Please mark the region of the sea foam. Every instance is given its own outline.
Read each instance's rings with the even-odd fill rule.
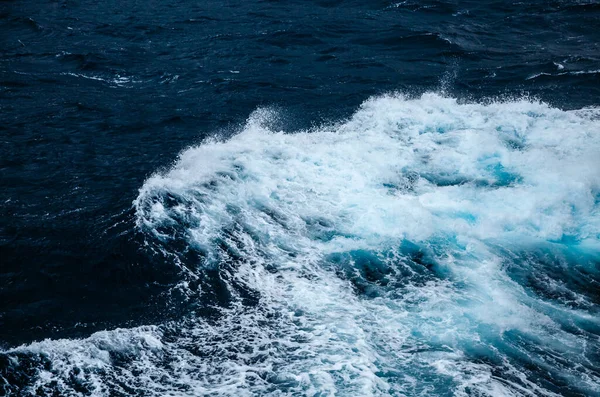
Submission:
[[[82,340],[46,340],[4,351],[14,369],[27,368],[32,377],[24,394],[59,390],[61,394],[222,395],[482,395],[497,396],[583,394],[600,393],[598,297],[587,286],[600,281],[600,111],[564,111],[530,100],[469,104],[431,93],[412,99],[396,94],[370,98],[347,120],[301,132],[288,133],[271,128],[279,114],[266,108],[253,113],[238,134],[226,140],[211,138],[182,152],[169,170],[155,174],[144,183],[134,204],[137,224],[151,246],[164,251],[182,271],[182,290],[191,279],[202,279],[208,271],[218,272],[229,295],[216,320],[194,315],[156,326],[104,331]],[[198,253],[191,264],[186,251]]]

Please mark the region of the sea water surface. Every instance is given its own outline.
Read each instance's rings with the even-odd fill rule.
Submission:
[[[600,396],[600,7],[596,1],[201,1],[35,1],[1,3],[0,9],[0,395],[39,396]]]

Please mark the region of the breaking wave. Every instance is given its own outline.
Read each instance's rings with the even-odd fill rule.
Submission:
[[[8,362],[3,389],[15,392],[14,383],[26,384],[21,394],[102,395],[332,395],[355,396],[383,395],[536,396],[600,394],[600,283],[600,112],[596,109],[564,111],[527,99],[486,104],[468,103],[430,93],[414,99],[392,94],[367,100],[349,120],[296,133],[275,130],[278,113],[264,108],[251,115],[240,133],[226,140],[210,139],[183,152],[170,170],[155,174],[144,183],[134,204],[138,226],[152,249],[161,252],[182,270],[182,282],[173,290],[206,302],[211,314],[199,311],[165,324],[99,332],[86,339],[45,340],[0,352],[0,359]]]

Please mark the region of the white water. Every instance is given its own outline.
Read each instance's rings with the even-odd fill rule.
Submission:
[[[269,129],[277,114],[267,110],[256,110],[240,133],[227,141],[208,140],[183,152],[170,171],[149,177],[135,202],[139,229],[166,251],[174,238],[203,253],[202,264],[173,264],[186,270],[186,280],[204,275],[202,268],[221,269],[233,298],[216,324],[194,317],[163,325],[97,333],[84,340],[49,340],[9,350],[6,355],[49,355],[50,368],[41,370],[31,391],[59,388],[64,395],[77,393],[68,377],[76,367],[84,387],[101,396],[112,390],[153,395],[331,395],[354,396],[385,395],[553,395],[552,388],[538,374],[545,373],[567,389],[592,395],[600,392],[597,357],[599,320],[595,303],[556,277],[546,279],[546,286],[577,304],[542,298],[515,275],[513,260],[529,273],[545,269],[535,258],[545,258],[559,267],[576,266],[596,276],[600,249],[600,113],[595,109],[567,112],[526,100],[487,104],[465,104],[430,93],[415,100],[393,95],[369,99],[348,121],[293,134]],[[247,304],[235,285],[245,287],[258,297],[258,304]],[[523,362],[539,367],[537,372],[524,368]]]

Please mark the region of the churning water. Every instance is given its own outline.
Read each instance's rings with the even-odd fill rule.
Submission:
[[[598,293],[600,253],[600,115],[597,110],[561,111],[537,102],[462,103],[433,93],[410,100],[398,94],[370,98],[348,120],[290,134],[274,129],[279,114],[266,108],[255,111],[239,134],[224,140],[213,138],[183,151],[173,166],[146,179],[134,203],[137,227],[146,235],[146,243],[184,270],[185,276],[172,292],[197,299],[207,292],[194,284],[216,270],[227,302],[208,319],[190,316],[161,325],[98,332],[82,340],[45,340],[3,352],[26,372],[38,371],[32,389],[105,393],[135,390],[141,394],[172,395],[338,394],[343,395],[552,395],[562,390],[589,395],[600,392]]]
[[[600,396],[600,46],[600,8],[593,2],[569,1],[497,2],[401,1],[178,2],[49,2],[38,0],[1,7],[6,39],[0,63],[0,195],[0,394],[25,396]]]

